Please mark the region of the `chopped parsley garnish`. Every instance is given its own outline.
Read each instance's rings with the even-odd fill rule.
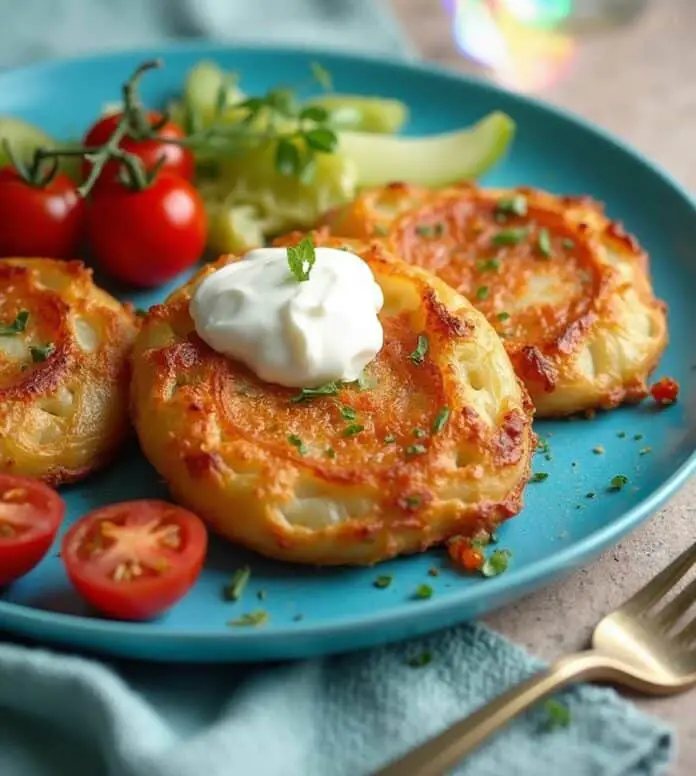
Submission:
[[[228,622],[228,625],[235,626],[259,626],[267,623],[270,619],[268,613],[264,610],[257,610],[245,614],[234,620]]]
[[[288,262],[289,267],[292,274],[298,282],[309,281],[310,272],[316,260],[316,258],[314,246],[310,237],[305,237],[295,246],[288,246],[287,250]]]
[[[267,594],[265,590],[264,589],[260,589],[257,593],[257,598],[260,600],[265,600]]]
[[[600,445],[601,446],[596,446],[592,448],[592,452],[597,455],[601,455],[605,453],[605,449],[604,447]]]
[[[531,479],[532,482],[542,482],[549,478],[549,474],[545,472],[537,472],[535,473],[534,473]]]
[[[416,495],[412,495],[414,496],[409,496],[405,497],[404,502],[408,508],[414,508],[418,507],[421,503],[421,497]]]
[[[383,589],[388,588],[391,584],[393,580],[393,575],[380,575],[375,579],[373,583],[374,587],[379,589]]]
[[[437,223],[432,225],[418,225],[416,228],[416,233],[420,236],[424,237],[441,236],[444,231],[444,225],[441,223]]]
[[[414,428],[412,433],[414,437],[419,438],[423,438],[427,436],[426,432],[419,428]]]
[[[615,435],[619,438],[625,438],[626,436],[626,432],[624,431],[620,431]]]
[[[409,355],[409,359],[416,365],[420,365],[424,363],[425,357],[428,351],[429,344],[428,337],[423,334],[418,336],[416,349]]]
[[[652,450],[651,446],[647,446],[642,448],[639,450],[639,455],[643,456],[649,454]]]
[[[360,433],[364,430],[364,425],[358,424],[350,424],[344,429],[343,434],[344,437],[351,437],[356,435]]]
[[[511,228],[509,229],[502,230],[492,237],[492,242],[494,246],[511,246],[516,245],[523,241],[527,237],[528,231],[526,228]]]
[[[442,407],[439,411],[433,423],[432,430],[433,434],[441,432],[447,423],[450,415],[450,409],[447,407]]]
[[[224,588],[223,595],[224,599],[230,601],[238,601],[242,596],[251,576],[251,570],[249,566],[244,566],[235,572],[229,584]]]
[[[509,550],[502,549],[504,550],[495,550],[485,561],[481,569],[481,574],[486,577],[494,577],[506,571],[508,567],[511,554]]]
[[[375,226],[374,231],[374,235],[379,236],[384,236],[388,234],[388,229],[383,225],[379,224]]]
[[[477,267],[478,271],[496,271],[500,268],[501,264],[500,260],[496,259],[491,259],[487,260],[478,262]]]
[[[300,437],[294,434],[290,434],[287,438],[288,442],[298,450],[299,454],[304,456],[308,450]]]
[[[625,485],[629,483],[628,477],[622,474],[614,476],[611,480],[609,489],[612,491],[619,491],[623,489]]]
[[[431,567],[428,571],[428,575],[432,577],[439,577],[440,575],[440,571],[439,569],[435,567]]]
[[[539,230],[537,238],[537,247],[544,258],[550,258],[552,253],[551,238],[549,232],[545,227]]]
[[[415,599],[424,600],[431,598],[433,595],[433,588],[429,584],[423,583],[416,588],[414,595]]]
[[[21,310],[12,323],[5,325],[0,324],[0,336],[13,336],[25,331],[27,322],[29,318],[29,312],[25,310]]]
[[[340,412],[342,419],[350,421],[355,420],[357,413],[355,409],[351,407],[347,406],[343,406],[340,408]]]
[[[571,239],[567,238],[563,238],[561,242],[562,246],[567,249],[573,249],[575,246],[575,242]]]
[[[396,440],[396,436],[393,434],[389,434],[384,437],[384,444],[393,444]]]
[[[590,491],[586,494],[586,498],[590,499],[594,499],[596,497],[596,493],[594,491]]]
[[[376,380],[368,375],[366,370],[363,371],[358,378],[354,383],[355,383],[360,391],[366,391],[376,386]]]
[[[569,726],[571,721],[571,716],[569,708],[561,702],[553,698],[544,701],[543,708],[547,716],[543,726],[544,730],[548,731],[559,728],[565,728]]]
[[[32,346],[29,348],[33,363],[45,362],[50,355],[54,352],[55,348],[52,343],[49,343],[43,347],[39,346]]]
[[[479,300],[485,300],[489,295],[489,287],[485,286],[482,286],[477,289],[476,294],[476,298]]]
[[[515,215],[520,216],[525,216],[528,211],[526,198],[522,195],[517,194],[511,197],[499,200],[496,206],[496,210],[498,213]]]
[[[336,452],[334,448],[332,447],[328,447],[325,452],[325,455],[329,458],[334,459],[336,456]]]
[[[293,621],[296,622],[303,620],[304,616],[301,612],[293,616]]]
[[[548,453],[550,449],[549,444],[547,440],[540,439],[538,442],[536,452],[539,453]]]
[[[424,667],[429,664],[432,660],[432,654],[428,651],[424,651],[410,658],[407,662],[408,666],[414,668]]]
[[[426,449],[424,445],[420,444],[414,444],[406,447],[405,451],[407,455],[412,456],[421,455],[426,453]]]
[[[506,321],[510,318],[510,314],[504,311],[497,314],[497,319],[502,322]]]
[[[645,436],[641,433],[638,433],[633,436],[633,437],[634,440],[638,441],[643,439],[644,437]]]
[[[337,384],[334,381],[315,388],[302,388],[300,393],[292,397],[290,401],[294,403],[300,403],[316,397],[325,396],[332,396],[337,394],[339,389]]]

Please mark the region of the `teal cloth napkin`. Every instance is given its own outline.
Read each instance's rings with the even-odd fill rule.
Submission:
[[[122,662],[107,664],[7,642],[0,643],[0,776],[363,776],[429,737],[540,667],[539,663],[491,631],[478,626],[464,626],[420,641],[341,657],[277,666],[174,667]],[[146,44],[174,38],[205,37],[218,40],[271,40],[400,55],[412,53],[383,3],[364,0],[23,0],[13,3],[0,28],[0,65],[7,66],[52,56]],[[549,714],[541,707],[521,718],[466,761],[456,773],[468,776],[530,776],[543,773],[571,776],[655,776],[663,772],[673,750],[673,736],[665,726],[645,716],[610,690],[581,686],[563,694],[572,719],[567,727],[549,729]],[[418,669],[408,664],[426,652],[432,661]]]

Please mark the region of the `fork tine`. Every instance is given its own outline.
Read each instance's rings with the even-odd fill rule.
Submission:
[[[655,623],[667,629],[673,627],[677,622],[686,612],[696,600],[696,579],[694,579],[671,601],[660,611],[655,616]]]
[[[622,610],[637,614],[641,614],[663,598],[696,563],[696,543],[682,553],[679,557],[652,580],[642,588],[621,607]]]

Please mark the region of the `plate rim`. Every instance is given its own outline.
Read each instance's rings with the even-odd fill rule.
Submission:
[[[65,65],[91,65],[139,56],[166,58],[170,54],[212,58],[237,53],[249,54],[310,55],[320,60],[322,56],[343,61],[348,66],[369,64],[438,77],[491,94],[503,94],[506,100],[523,106],[528,105],[578,127],[584,132],[599,137],[617,152],[629,157],[667,185],[690,207],[696,223],[696,200],[674,176],[633,146],[602,127],[566,109],[547,102],[539,97],[516,93],[492,82],[434,63],[406,57],[402,60],[391,55],[363,54],[349,50],[334,50],[308,45],[281,45],[271,42],[226,43],[197,40],[115,49],[104,53],[87,52],[72,57],[50,58],[0,72],[0,87],[4,80],[24,75],[37,75]],[[44,610],[0,600],[0,613],[3,628],[9,630],[29,623],[50,629],[61,628],[66,636],[98,632],[103,636],[144,637],[148,644],[177,641],[195,644],[226,641],[231,645],[247,646],[261,638],[288,639],[293,641],[314,636],[332,638],[353,634],[378,625],[394,627],[408,623],[414,616],[413,610],[402,608],[360,615],[332,623],[315,623],[304,621],[276,627],[271,630],[204,632],[153,629],[150,624],[106,620]],[[491,598],[510,589],[534,589],[534,584],[575,570],[584,559],[600,553],[646,520],[671,498],[696,471],[696,449],[653,491],[613,521],[548,557],[507,575],[485,581]],[[478,587],[464,587],[456,595],[421,602],[417,611],[421,617],[432,619],[459,606],[464,607],[480,595]],[[187,659],[195,661],[203,658],[192,656]]]

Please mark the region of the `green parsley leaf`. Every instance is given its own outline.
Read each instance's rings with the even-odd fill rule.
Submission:
[[[425,454],[427,451],[424,445],[420,444],[414,444],[405,448],[406,455],[413,456]]]
[[[433,588],[429,584],[423,583],[416,588],[414,594],[414,598],[421,600],[425,600],[431,598],[433,595]]]
[[[313,61],[310,65],[313,77],[317,82],[321,86],[327,91],[333,89],[332,77],[328,70],[318,63]]]
[[[450,409],[447,407],[442,407],[439,411],[433,423],[432,430],[433,434],[441,432],[447,423],[450,415]]]
[[[324,127],[319,127],[309,130],[303,133],[303,137],[308,146],[314,150],[326,153],[333,153],[338,145],[338,139],[336,133],[331,129]]]
[[[494,246],[511,246],[516,245],[523,241],[527,236],[528,232],[528,228],[511,228],[509,229],[502,230],[492,237],[492,242]]]
[[[231,626],[257,626],[266,624],[270,620],[268,613],[264,610],[257,610],[245,614],[234,620],[229,621],[227,624]]]
[[[485,286],[482,286],[477,289],[476,294],[476,298],[479,300],[485,300],[489,295],[489,287]]]
[[[562,246],[567,249],[572,249],[576,246],[575,245],[574,241],[568,238],[564,238],[561,242]]]
[[[344,437],[352,437],[364,431],[364,425],[358,424],[350,424],[344,429],[343,434]]]
[[[429,664],[432,660],[432,654],[428,651],[424,651],[410,658],[407,662],[408,667],[417,668],[423,667]]]
[[[54,352],[55,346],[51,343],[49,343],[43,347],[37,346],[30,346],[29,350],[34,363],[38,363],[46,361],[50,355]]]
[[[383,589],[388,588],[391,584],[393,580],[393,575],[380,575],[375,579],[373,583],[374,587],[379,589]]]
[[[545,472],[537,472],[532,475],[531,482],[542,482],[549,478],[549,474]]]
[[[495,550],[486,560],[481,568],[481,574],[485,577],[493,577],[502,573],[507,570],[511,553],[509,550]]]
[[[332,396],[337,394],[339,389],[335,382],[331,382],[315,388],[302,388],[300,393],[294,396],[289,400],[293,403],[300,403],[313,398],[321,396]]]
[[[347,406],[341,406],[340,411],[341,417],[345,420],[351,421],[356,419],[357,415],[356,411],[353,407]]]
[[[499,200],[496,206],[496,210],[498,213],[522,216],[527,215],[528,210],[526,198],[522,194],[518,194],[511,197]]]
[[[0,324],[0,336],[13,336],[25,331],[27,322],[29,318],[29,312],[25,310],[21,310],[11,324],[5,325]]]
[[[615,435],[619,438],[625,438],[626,436],[626,432],[624,431],[620,431]]]
[[[414,437],[419,438],[424,438],[427,436],[426,432],[419,428],[414,428],[412,433]]]
[[[503,322],[509,319],[510,318],[510,314],[504,311],[499,313],[496,316],[499,321]]]
[[[251,570],[249,566],[244,566],[235,572],[229,584],[224,588],[223,595],[224,599],[228,601],[238,601],[242,596],[251,576]]]
[[[257,598],[260,600],[265,600],[267,594],[265,590],[266,589],[260,589],[257,593]]]
[[[433,227],[429,225],[417,225],[415,228],[416,233],[420,236],[424,237],[428,237],[433,236]]]
[[[590,499],[594,499],[596,497],[596,493],[592,491],[590,491],[586,493],[586,498]]]
[[[610,483],[609,489],[612,491],[618,491],[622,490],[629,481],[628,477],[620,474],[613,477]]]
[[[334,448],[332,447],[328,447],[325,452],[326,456],[331,459],[335,459],[336,457],[336,452]]]
[[[477,269],[480,271],[496,271],[500,268],[501,264],[500,260],[496,259],[488,259],[490,260],[481,261],[477,263]]]
[[[601,455],[605,453],[605,449],[603,446],[599,445],[592,448],[592,452],[597,455]]]
[[[293,275],[298,282],[308,281],[311,269],[315,262],[316,258],[314,246],[310,237],[305,237],[299,242],[297,246],[291,246],[287,247],[288,262],[290,270]]]
[[[547,718],[543,726],[544,730],[548,731],[559,728],[567,728],[570,724],[571,720],[571,716],[569,708],[561,702],[553,698],[545,701],[543,705]]]
[[[416,495],[411,496],[405,496],[404,502],[407,507],[412,509],[418,507],[421,503],[421,497]]]
[[[383,225],[379,224],[374,227],[374,235],[379,236],[386,236],[388,233],[388,228]]]
[[[300,112],[299,116],[300,120],[307,120],[321,123],[327,121],[329,117],[328,111],[323,107],[315,105],[310,105],[303,108]]]
[[[641,433],[636,433],[635,435],[634,433],[633,439],[637,441],[642,440],[644,437],[645,436]]]
[[[299,454],[303,456],[307,453],[307,449],[302,440],[299,436],[294,434],[287,435],[288,442],[296,448]]]
[[[286,138],[280,138],[277,144],[275,158],[275,169],[281,175],[289,177],[297,176],[300,172],[301,166],[300,152],[297,146],[293,141]],[[306,277],[298,277],[297,280],[306,280]]]
[[[537,238],[537,247],[544,258],[550,258],[552,254],[552,249],[550,233],[545,227],[539,230]]]
[[[427,336],[423,334],[418,336],[416,349],[409,355],[409,359],[416,365],[423,365],[429,346],[429,342]]]

